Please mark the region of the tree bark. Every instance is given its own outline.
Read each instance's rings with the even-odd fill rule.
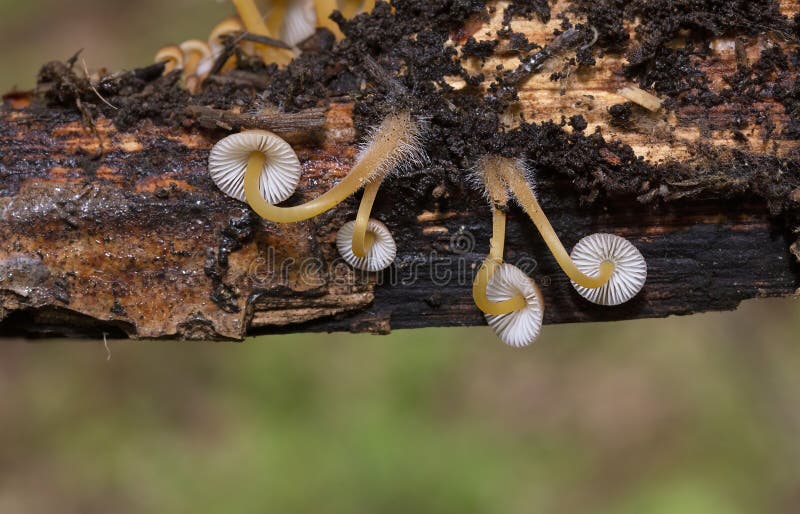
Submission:
[[[483,316],[471,301],[472,276],[488,251],[492,220],[483,199],[466,184],[447,182],[415,191],[415,176],[392,179],[381,191],[375,213],[389,225],[399,245],[396,265],[378,276],[357,274],[340,260],[334,244],[337,228],[355,217],[356,198],[311,221],[281,226],[258,218],[246,205],[222,195],[207,175],[207,154],[222,132],[250,128],[272,129],[292,143],[304,165],[303,177],[294,201],[300,203],[321,194],[348,172],[358,151],[351,104],[344,101],[286,116],[218,111],[201,104],[188,107],[181,125],[145,121],[124,129],[117,126],[106,108],[86,111],[79,97],[73,106],[47,104],[47,84],[39,92],[7,95],[0,111],[0,335],[165,338],[224,340],[274,332],[337,331],[388,333],[390,329],[484,324]],[[546,305],[545,323],[608,321],[734,309],[743,299],[797,295],[800,284],[797,214],[800,198],[795,171],[780,168],[798,156],[798,140],[775,137],[791,120],[777,97],[764,97],[756,107],[770,123],[744,132],[732,130],[744,105],[734,101],[706,110],[689,107],[649,112],[634,106],[632,119],[621,127],[608,112],[612,106],[626,102],[616,91],[631,84],[618,72],[625,64],[625,56],[607,54],[593,67],[553,82],[548,71],[533,74],[520,93],[519,111],[529,122],[556,121],[579,114],[608,141],[620,141],[648,163],[674,163],[697,173],[680,181],[655,177],[645,190],[613,194],[598,176],[598,192],[577,190],[569,176],[553,176],[536,181],[542,206],[568,248],[590,232],[610,232],[630,239],[648,260],[648,280],[642,292],[628,304],[612,308],[592,306],[575,292],[522,211],[510,212],[506,258],[526,270],[541,286]],[[718,53],[699,64],[710,78],[735,73],[743,56],[754,62],[769,37],[764,35],[742,47],[732,36],[712,42]],[[551,41],[559,20],[520,22],[514,27],[539,44]],[[469,60],[474,71],[514,67],[514,57],[493,57],[483,62]],[[785,196],[754,189],[755,175],[777,177]],[[499,26],[500,8],[493,20],[471,27],[478,41]],[[607,164],[618,164],[622,156],[606,149],[592,174],[602,174]],[[718,172],[719,166],[741,167],[743,161],[753,167],[751,176]],[[784,0],[783,12],[790,16],[799,10],[797,0]],[[558,2],[552,10],[566,9],[566,2]]]

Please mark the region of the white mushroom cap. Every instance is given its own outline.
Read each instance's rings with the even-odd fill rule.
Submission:
[[[292,1],[288,6],[281,33],[281,39],[289,45],[294,46],[312,36],[316,30],[316,13],[313,0]]]
[[[487,286],[487,297],[490,301],[497,302],[508,300],[519,294],[525,298],[527,306],[519,310],[503,315],[485,315],[487,322],[492,328],[500,339],[507,345],[518,348],[529,346],[538,338],[543,323],[544,305],[539,289],[534,281],[521,270],[512,264],[503,263],[496,270]]]
[[[261,174],[260,185],[261,194],[271,204],[277,204],[289,198],[297,188],[302,169],[299,159],[290,145],[278,136],[268,131],[254,130],[230,135],[221,140],[212,148],[209,159],[209,173],[216,184],[225,194],[246,203],[244,188],[244,177],[251,152],[263,152],[267,157]]]
[[[370,272],[380,271],[388,267],[394,262],[396,255],[396,243],[389,230],[383,223],[374,219],[369,219],[366,233],[374,235],[374,240],[365,257],[359,258],[353,253],[352,242],[355,226],[355,221],[348,222],[339,230],[336,240],[339,252],[343,259],[354,268]]]
[[[611,261],[614,265],[614,270],[609,281],[602,287],[593,289],[582,287],[572,281],[573,286],[581,296],[594,303],[607,306],[615,306],[626,302],[632,298],[642,289],[647,277],[647,266],[644,258],[635,246],[624,238],[610,234],[594,234],[581,239],[572,251],[571,258],[579,270],[588,276],[596,276],[603,261]]]

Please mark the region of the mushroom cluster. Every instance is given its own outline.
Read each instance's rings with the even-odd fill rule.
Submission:
[[[646,280],[647,268],[644,258],[635,246],[624,238],[610,234],[592,234],[580,240],[569,255],[565,249],[539,204],[528,180],[529,172],[523,162],[503,157],[492,156],[481,159],[474,173],[475,181],[490,201],[493,214],[493,234],[490,244],[490,252],[477,274],[473,286],[473,296],[476,306],[485,314],[487,321],[502,341],[511,346],[518,347],[530,345],[538,336],[542,325],[544,308],[540,293],[534,281],[518,268],[503,262],[506,215],[509,191],[532,220],[552,254],[579,294],[591,302],[606,306],[615,306],[629,301],[641,290]]]
[[[299,185],[303,168],[298,156],[289,144],[273,133],[261,130],[247,130],[220,140],[212,149],[209,160],[209,174],[220,190],[231,197],[248,204],[262,218],[277,223],[294,223],[310,219],[332,209],[363,188],[363,193],[355,219],[344,224],[337,233],[336,246],[342,258],[354,268],[370,272],[382,271],[393,263],[397,253],[395,240],[385,224],[371,217],[372,208],[384,179],[392,173],[421,164],[425,159],[422,140],[425,125],[408,110],[388,114],[372,131],[348,174],[327,192],[301,205],[283,207],[278,205],[293,196]],[[472,175],[477,186],[484,191],[492,209],[493,229],[489,254],[480,267],[473,283],[473,300],[499,338],[511,347],[529,346],[540,334],[544,316],[544,301],[536,282],[519,268],[503,261],[507,214],[512,197],[531,219],[554,257],[579,295],[598,305],[613,306],[627,302],[643,288],[647,274],[647,266],[640,252],[627,240],[612,234],[592,234],[580,240],[569,255],[542,210],[530,183],[530,172],[523,161],[489,154],[479,160]],[[156,56],[157,60],[166,62],[165,70],[182,69],[189,90],[195,89],[214,66],[233,65],[221,62],[233,42],[244,51],[262,57],[266,62],[281,65],[290,62],[296,51],[293,46],[313,34],[318,25],[327,28],[338,37],[342,35],[330,15],[337,8],[345,18],[373,8],[374,1],[352,0],[273,0],[269,11],[263,17],[253,0],[232,0],[239,17],[222,21],[212,32],[208,42],[193,40],[176,47],[166,47]],[[258,37],[244,40],[245,33]]]
[[[338,38],[343,37],[339,27],[329,16],[338,9],[346,19],[363,12],[370,12],[375,5],[375,0],[272,0],[267,15],[262,15],[254,0],[232,0],[238,16],[223,20],[212,29],[207,41],[192,38],[178,45],[167,45],[157,52],[154,61],[165,63],[165,74],[178,69],[182,70],[184,84],[189,91],[194,94],[211,71],[215,63],[224,54],[226,38],[235,38],[245,33],[258,37],[257,42],[242,39],[234,40],[237,46],[247,55],[257,55],[267,63],[287,65],[297,53],[295,46],[313,35],[318,26],[328,29]],[[225,62],[223,69],[232,67],[232,62]]]

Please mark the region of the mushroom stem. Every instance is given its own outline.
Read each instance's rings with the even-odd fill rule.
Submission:
[[[609,281],[614,271],[614,263],[607,261],[601,263],[598,275],[593,277],[584,274],[576,267],[541,208],[520,167],[515,165],[514,169],[506,171],[506,179],[515,197],[536,226],[548,247],[562,269],[572,281],[585,288],[594,289],[601,287]]]
[[[286,16],[288,9],[289,0],[273,0],[270,2],[271,8],[267,16],[266,25],[271,34],[279,35]]]
[[[383,180],[383,176],[370,182],[365,188],[359,207],[355,223],[352,244],[353,253],[360,258],[366,257],[374,240],[374,236],[367,231],[369,221],[372,208],[374,204],[377,193]]]
[[[344,0],[343,4],[341,8],[342,15],[347,19],[349,19],[356,15],[362,6],[361,0]]]
[[[363,186],[374,170],[369,159],[361,160],[342,181],[321,196],[302,205],[290,207],[279,207],[269,204],[261,195],[259,189],[259,168],[258,163],[263,155],[259,152],[252,152],[244,178],[245,195],[248,203],[258,215],[273,222],[284,223],[291,223],[310,219],[336,206]]]
[[[473,298],[475,303],[485,314],[494,315],[503,315],[522,309],[528,305],[523,296],[519,295],[504,301],[496,302],[489,300],[486,293],[488,285],[498,267],[502,264],[503,259],[506,229],[506,211],[508,200],[508,188],[505,176],[509,167],[513,167],[513,160],[491,156],[487,156],[480,162],[479,167],[482,181],[491,201],[493,217],[493,233],[490,242],[490,251],[478,272],[473,285]]]
[[[269,37],[274,37],[267,26],[258,8],[255,4],[254,0],[232,0],[235,7],[247,31],[254,34]],[[259,43],[256,47],[259,53],[267,63],[273,62],[280,65],[286,64],[292,60],[292,55],[289,51],[279,48],[275,48]]]
[[[336,37],[336,39],[342,39],[343,35],[337,24],[329,18],[332,12],[338,9],[338,6],[336,0],[315,0],[314,4],[317,20],[317,25],[329,29]]]
[[[519,295],[508,300],[497,302],[489,300],[486,293],[489,282],[497,269],[503,261],[503,257],[506,226],[506,213],[494,206],[493,211],[493,235],[490,241],[490,252],[478,272],[473,285],[473,298],[477,307],[486,314],[493,315],[504,315],[525,308],[527,304],[526,299]]]

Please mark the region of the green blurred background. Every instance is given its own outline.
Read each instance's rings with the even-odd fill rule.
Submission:
[[[401,331],[387,337],[342,334],[267,337],[236,344],[109,342],[110,360],[102,341],[34,344],[0,340],[0,514],[71,513],[433,513],[796,513],[800,506],[800,303],[791,300],[748,302],[736,313],[610,324],[548,327],[534,348],[515,352],[500,345],[486,328]],[[160,44],[204,35],[231,9],[226,1],[0,1],[0,90],[32,87],[38,66],[51,58],[65,59],[82,47],[89,67],[121,68],[147,64]]]

